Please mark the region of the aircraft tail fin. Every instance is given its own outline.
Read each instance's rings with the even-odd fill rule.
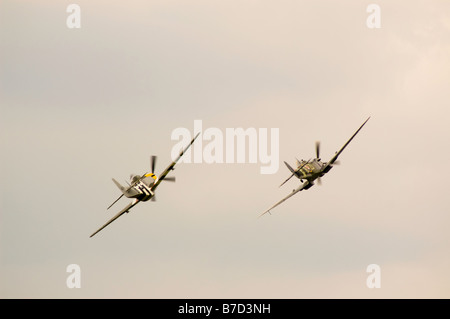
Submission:
[[[112,179],[115,184],[122,192],[124,195],[126,192],[126,188],[123,186],[117,181],[113,178]]]
[[[285,161],[284,162],[287,167],[291,172],[291,173],[295,174],[295,170]]]
[[[112,180],[121,191],[127,198],[136,198],[140,194],[137,190],[132,187],[128,187],[128,188],[123,186],[117,181],[113,178]]]

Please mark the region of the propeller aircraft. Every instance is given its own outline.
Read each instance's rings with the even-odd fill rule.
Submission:
[[[194,142],[200,133],[198,133],[184,149],[180,153],[178,157],[157,177],[154,173],[157,156],[151,156],[151,172],[141,175],[130,175],[130,183],[128,183],[128,188],[123,186],[113,178],[112,180],[121,191],[122,193],[107,209],[111,207],[120,199],[124,196],[134,200],[118,213],[104,225],[92,234],[90,237],[92,237],[125,213],[128,213],[130,209],[142,201],[143,202],[150,200],[155,202],[155,191],[156,189],[162,181],[169,181],[174,182],[176,177],[166,177],[180,159]]]
[[[303,183],[284,198],[268,209],[259,216],[261,216],[269,212],[276,207],[300,191],[309,189],[314,185],[314,181],[317,180],[318,184],[321,185],[321,177],[330,171],[334,165],[339,165],[338,157],[346,147],[358,133],[371,117],[366,119],[366,120],[353,135],[335,155],[327,162],[322,162],[320,156],[320,142],[316,142],[316,158],[310,159],[308,161],[300,160],[302,161],[297,160],[297,168],[295,169],[290,166],[286,161],[283,161],[292,174],[279,186],[283,185],[294,176],[295,176]]]

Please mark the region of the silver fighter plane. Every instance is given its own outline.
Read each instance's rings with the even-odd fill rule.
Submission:
[[[175,177],[166,177],[170,171],[174,169],[174,167],[178,161],[193,143],[200,133],[198,133],[191,141],[189,145],[184,148],[176,159],[157,177],[154,173],[156,162],[156,156],[151,156],[151,173],[146,173],[141,176],[137,175],[130,175],[130,182],[127,187],[123,186],[113,178],[112,180],[121,191],[122,195],[109,206],[108,209],[118,201],[124,194],[127,198],[131,198],[134,200],[118,213],[104,225],[92,234],[90,237],[92,237],[125,213],[128,213],[130,209],[140,202],[150,200],[155,202],[155,190],[162,181],[175,181]]]

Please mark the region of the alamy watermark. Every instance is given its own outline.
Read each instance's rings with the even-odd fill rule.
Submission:
[[[69,29],[80,28],[81,28],[81,9],[79,5],[77,4],[71,4],[67,6],[66,11],[66,12],[71,14],[66,18],[66,24]]]
[[[367,266],[366,271],[366,272],[371,274],[367,277],[366,282],[367,287],[371,289],[376,288],[381,288],[381,268],[379,265],[375,264],[371,264]]]
[[[77,4],[71,4],[66,7],[66,12],[71,14],[66,18],[66,24],[69,29],[77,29],[81,28],[81,7]],[[377,28],[381,28],[381,10],[379,4],[369,4],[366,9],[366,12],[371,14],[366,18],[366,26],[371,29]]]
[[[66,280],[66,286],[71,289],[74,288],[81,288],[81,269],[79,265],[75,264],[71,264],[66,267],[66,272],[70,273]]]
[[[197,133],[201,133],[198,139],[180,160],[180,162],[189,163],[216,163],[220,164],[225,163],[229,164],[238,163],[251,163],[255,164],[259,162],[261,164],[260,171],[261,174],[275,174],[279,168],[279,128],[246,128],[226,128],[224,133],[221,129],[212,127],[203,131],[203,124],[202,120],[194,120],[194,128],[192,134],[189,129],[181,127],[174,129],[171,135],[171,139],[179,141],[173,147],[171,153],[172,159],[176,158],[182,148],[186,146]]]
[[[381,9],[379,5],[377,4],[369,4],[366,9],[366,12],[371,14],[367,17],[366,22],[366,26],[371,29],[377,28],[377,29],[381,28]]]

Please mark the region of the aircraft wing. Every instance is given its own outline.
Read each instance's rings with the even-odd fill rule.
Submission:
[[[327,164],[324,170],[330,166],[336,161],[338,157],[342,152],[345,148],[352,140],[362,128],[370,118],[370,116],[360,127],[353,135],[345,144],[332,158]]]
[[[294,190],[288,195],[284,198],[268,209],[259,216],[261,216],[265,214],[271,210],[285,201],[294,195],[302,190],[311,183],[308,181],[307,181],[302,184],[296,189]],[[311,184],[310,186],[312,186]]]
[[[139,202],[140,201],[136,199],[128,205],[118,213],[110,220],[104,225],[90,236],[91,237],[92,237],[103,229],[118,218],[122,215],[127,212]]]
[[[184,154],[193,143],[200,133],[196,133],[198,134],[191,140],[190,144],[185,147],[180,153],[178,157],[165,169],[157,179],[153,185],[152,184],[151,190],[154,191],[161,182],[161,181],[165,179],[169,172],[174,169],[174,167],[178,161]]]

